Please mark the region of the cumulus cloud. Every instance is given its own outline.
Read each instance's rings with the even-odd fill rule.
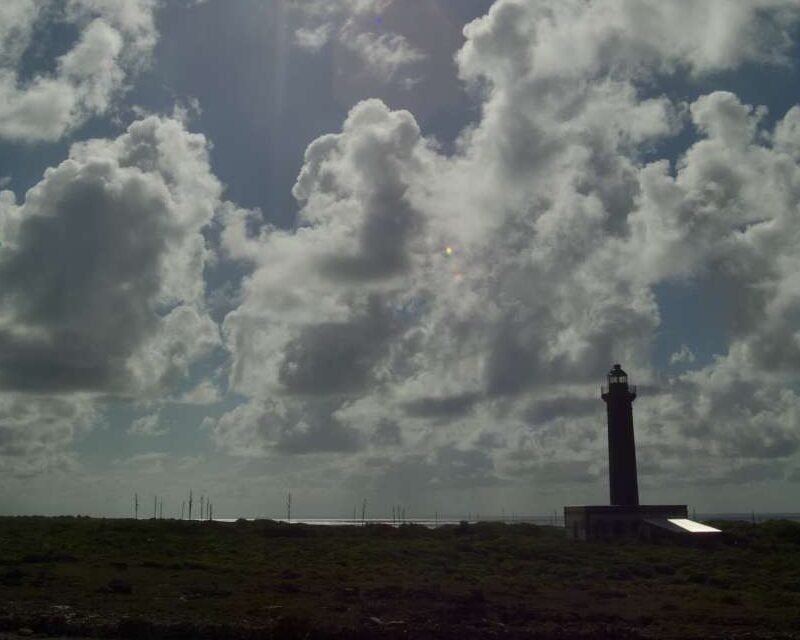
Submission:
[[[687,0],[660,4],[655,0],[606,2],[570,0],[558,3],[549,1],[502,0],[494,3],[487,15],[468,25],[465,31],[467,42],[459,55],[462,71],[468,75],[479,74],[497,83],[512,84],[515,76],[571,79],[586,77],[597,79],[603,76],[626,78],[673,72],[683,69],[699,74],[735,68],[746,62],[785,64],[790,60],[793,27],[797,19],[797,5],[791,0],[758,0],[751,2],[716,0],[700,3]]]
[[[0,277],[4,285],[0,300],[0,383],[4,388],[39,392],[75,390],[141,393],[170,386],[186,373],[191,363],[219,343],[217,328],[205,312],[203,272],[208,253],[201,230],[211,219],[222,188],[209,171],[205,137],[187,133],[179,121],[151,117],[131,125],[128,131],[115,140],[95,140],[74,145],[67,160],[46,172],[44,178],[28,192],[20,204],[9,191],[0,196]]]
[[[684,344],[679,351],[674,352],[670,357],[669,362],[671,364],[679,364],[686,363],[690,364],[694,362],[696,358],[693,352],[688,346]]]
[[[795,320],[800,302],[797,274],[797,247],[798,166],[791,152],[793,109],[776,124],[774,132],[760,135],[760,110],[743,104],[732,93],[716,92],[698,99],[690,108],[694,124],[703,137],[685,153],[674,176],[662,162],[646,167],[642,173],[642,205],[635,215],[636,240],[649,248],[641,256],[640,269],[654,278],[694,277],[706,290],[718,292],[718,303],[726,307],[725,322],[718,330],[728,339],[728,350],[706,366],[680,375],[673,393],[659,400],[660,410],[653,420],[673,427],[675,439],[686,439],[713,455],[736,459],[782,458],[793,455],[798,449],[796,375],[800,343]]]
[[[313,52],[318,52],[323,46],[329,42],[331,35],[332,27],[328,24],[323,24],[313,28],[298,28],[295,34],[295,43],[301,48]]]
[[[225,318],[224,331],[233,356],[231,389],[255,398],[282,398],[277,415],[271,403],[251,403],[243,416],[221,421],[217,433],[222,442],[229,431],[234,441],[251,443],[253,432],[268,438],[273,446],[286,451],[351,450],[360,447],[375,426],[355,427],[343,419],[352,401],[391,381],[399,370],[412,368],[413,345],[418,339],[415,329],[422,297],[407,289],[406,280],[413,277],[417,263],[433,257],[420,216],[413,204],[410,185],[422,175],[435,154],[408,112],[392,112],[378,101],[368,101],[354,108],[340,134],[323,137],[310,146],[293,192],[303,203],[300,228],[293,232],[268,232],[249,238],[241,214],[231,215],[222,242],[231,256],[255,262],[255,271],[243,284],[243,304]],[[293,426],[286,419],[302,421]]]
[[[295,42],[297,46],[311,52],[317,52],[331,42],[353,55],[362,69],[375,79],[391,81],[401,72],[426,59],[426,54],[417,48],[402,34],[386,30],[383,15],[394,3],[390,0],[337,0],[325,2],[316,2],[297,1],[290,5],[300,17],[301,26],[295,30]]]
[[[383,295],[411,272],[413,256],[411,245],[423,244],[419,216],[408,199],[408,182],[423,171],[431,152],[408,112],[391,113],[381,102],[371,101],[355,107],[341,134],[322,137],[308,148],[305,166],[295,186],[295,195],[306,203],[301,212],[302,225],[296,232],[270,232],[253,239],[245,236],[246,228],[235,216],[223,235],[223,244],[233,257],[257,261],[257,268],[243,286],[245,302],[224,321],[230,343],[258,341],[257,351],[235,351],[232,382],[237,390],[250,391],[266,387],[300,393],[336,394],[352,391],[380,378],[379,364],[392,356],[387,350],[391,338],[402,333],[414,314]],[[252,372],[261,372],[265,357],[274,363],[274,373],[253,386]],[[347,362],[349,371],[337,367],[338,362]]]
[[[34,23],[42,10],[44,4],[35,2],[35,0],[9,0],[0,5],[0,60],[4,66],[17,64],[25,50],[29,45]]]
[[[362,434],[342,420],[337,414],[340,404],[330,399],[313,399],[305,401],[298,401],[291,399],[254,399],[225,414],[210,427],[213,439],[221,449],[233,454],[248,457],[263,457],[272,454],[288,454],[293,455],[325,452],[345,453],[361,449]]]
[[[128,430],[129,434],[137,436],[162,436],[170,431],[163,423],[160,414],[157,412],[152,414],[146,415],[136,419],[132,422]]]
[[[100,415],[94,403],[88,397],[76,395],[65,397],[32,396],[23,394],[1,393],[0,399],[0,474],[6,477],[26,478],[46,473],[68,473],[76,471],[80,466],[71,446],[75,438],[95,425],[100,419]]]
[[[19,203],[11,191],[0,191],[0,352],[0,456],[5,474],[24,476],[51,471],[80,469],[72,447],[77,436],[103,421],[103,398],[109,394],[150,402],[172,397],[195,363],[221,344],[218,328],[206,311],[204,269],[213,256],[202,233],[222,205],[220,184],[210,171],[206,137],[188,132],[181,120],[151,116],[135,122],[117,139],[97,139],[74,144],[62,164],[49,168]],[[182,403],[207,404],[219,400],[218,388],[206,380],[179,397]],[[134,420],[128,433],[152,437],[166,432],[158,412]]]
[[[369,70],[378,77],[392,79],[400,69],[426,59],[424,54],[410,45],[407,39],[401,35],[394,33],[387,33],[377,34],[369,32],[348,33],[353,29],[348,27],[342,35],[342,40],[346,47],[355,53]]]
[[[147,62],[157,39],[154,15],[156,8],[156,0],[70,0],[65,4],[32,0],[7,0],[0,11],[0,93],[0,139],[23,142],[56,141],[91,117],[108,113],[116,96],[124,90],[127,79]],[[53,71],[36,73],[30,78],[22,77],[20,67],[23,54],[31,45],[32,35],[37,29],[44,32],[57,22],[77,28],[79,35],[68,51],[56,59]]]
[[[242,288],[242,304],[224,320],[225,341],[233,357],[231,387],[249,399],[211,427],[219,446],[243,455],[270,456],[276,453],[353,452],[361,480],[387,491],[410,486],[451,488],[534,481],[544,483],[595,482],[604,472],[603,408],[595,386],[613,362],[620,361],[654,392],[636,411],[644,468],[652,477],[686,472],[681,466],[705,455],[704,474],[732,483],[731,461],[744,466],[795,455],[797,398],[788,387],[798,356],[796,255],[797,109],[792,110],[770,131],[764,131],[762,107],[745,105],[733,93],[711,92],[688,105],[652,90],[664,75],[701,77],[748,63],[786,65],[800,11],[793,2],[602,2],[498,0],[486,16],[467,26],[458,61],[460,76],[482,92],[481,120],[462,133],[455,154],[448,156],[421,133],[413,116],[373,100],[355,105],[339,133],[323,136],[310,145],[293,193],[302,206],[297,230],[252,229],[252,220],[242,213],[227,214],[222,241],[229,255],[254,267]],[[711,288],[731,306],[724,332],[729,348],[714,361],[656,384],[650,350],[661,320],[656,286],[678,280]],[[690,125],[697,138],[677,162],[643,160]],[[693,366],[691,343],[673,361]],[[384,460],[380,453],[401,445],[404,453]],[[330,16],[321,4],[312,3],[319,16]]]
[[[210,405],[219,402],[222,398],[219,388],[210,380],[202,380],[191,389],[179,396],[175,401],[182,404],[199,405]]]

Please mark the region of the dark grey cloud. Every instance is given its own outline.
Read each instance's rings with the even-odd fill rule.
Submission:
[[[535,384],[537,380],[542,381],[542,372],[538,365],[538,355],[541,351],[541,343],[537,338],[532,326],[516,326],[508,323],[498,328],[493,339],[486,369],[486,391],[491,396],[502,396],[523,392]]]
[[[403,442],[402,431],[398,423],[393,420],[384,419],[376,426],[371,438],[371,442],[378,446],[400,446]]]
[[[67,473],[76,471],[79,465],[71,446],[76,436],[89,430],[101,419],[100,413],[90,400],[77,394],[54,396],[2,393],[0,397],[0,473],[5,478],[29,478],[48,472]]]
[[[500,433],[489,431],[482,431],[475,441],[475,448],[479,450],[488,451],[495,449],[502,449],[506,447],[507,443],[505,437]]]
[[[462,417],[469,413],[481,398],[481,394],[473,392],[467,392],[455,395],[436,397],[422,397],[404,405],[404,409],[409,416],[420,418],[430,418],[447,421]]]
[[[388,278],[402,274],[410,266],[407,245],[413,235],[421,232],[421,219],[404,198],[402,185],[386,188],[382,193],[372,196],[365,204],[367,215],[360,232],[360,241],[359,252],[355,255],[336,255],[325,258],[320,266],[329,277],[358,281]]]
[[[347,425],[335,415],[335,406],[322,402],[314,402],[291,408],[277,425],[277,438],[275,447],[278,452],[293,454],[303,454],[325,452],[353,452],[363,447],[363,439],[361,433]],[[268,415],[262,419],[268,421],[273,417]],[[265,427],[274,428],[273,424]]]
[[[350,394],[363,391],[374,379],[373,371],[380,359],[386,355],[388,348],[387,340],[392,336],[391,318],[381,300],[372,297],[368,302],[368,308],[349,322],[330,322],[310,325],[303,328],[298,336],[287,343],[278,373],[278,379],[288,393],[317,395],[338,394]]]
[[[485,392],[491,397],[514,396],[554,384],[566,382],[586,382],[602,380],[617,352],[631,348],[626,343],[643,339],[654,320],[645,314],[612,314],[604,323],[586,330],[589,335],[580,341],[581,359],[571,360],[564,356],[548,357],[548,341],[561,323],[552,316],[553,309],[541,309],[538,303],[532,302],[529,308],[521,313],[512,303],[507,310],[508,316],[489,329],[492,333],[485,372]]]
[[[800,449],[800,434],[797,430],[795,420],[800,403],[794,393],[786,389],[764,385],[748,376],[724,378],[720,375],[707,379],[696,374],[684,376],[684,383],[675,387],[671,393],[652,398],[645,420],[658,424],[660,417],[673,426],[675,435],[682,440],[702,443],[711,456],[721,455],[732,460],[753,458],[762,459],[775,459],[789,457]],[[728,363],[721,361],[713,369],[725,367]],[[658,432],[664,436],[664,426],[659,424]],[[649,412],[655,410],[655,420],[649,418]],[[662,409],[662,404],[671,406],[669,412]],[[678,444],[673,441],[663,444]]]
[[[775,415],[771,423],[760,420],[751,425],[745,424],[744,428],[736,428],[729,437],[724,438],[723,450],[732,457],[748,457],[764,459],[784,458],[797,452],[800,447],[800,435],[792,425],[782,424],[782,415]]]
[[[248,457],[263,457],[278,454],[300,455],[318,453],[353,453],[364,448],[368,439],[362,431],[356,429],[338,414],[343,402],[336,398],[278,399],[252,400],[225,414],[213,424],[211,430],[212,438],[221,449],[233,454]]]
[[[597,399],[581,397],[572,397],[566,396],[541,400],[536,402],[525,412],[524,417],[529,423],[536,424],[548,422],[556,418],[570,418],[594,415],[601,417],[604,413],[604,406],[598,395]]]

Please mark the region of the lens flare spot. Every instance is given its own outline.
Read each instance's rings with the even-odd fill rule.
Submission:
[[[445,256],[450,257],[454,254],[454,249],[451,247],[449,246],[444,249]]]

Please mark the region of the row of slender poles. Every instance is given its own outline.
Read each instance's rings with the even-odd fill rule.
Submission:
[[[201,495],[200,500],[200,520],[213,520],[213,504],[207,496]],[[181,501],[181,510],[180,519],[185,520],[187,503],[188,503],[188,520],[192,519],[193,506],[194,502],[192,489],[189,489],[188,500]],[[163,497],[154,496],[153,519],[163,519],[163,510],[164,504]],[[134,493],[134,516],[138,521],[139,511],[139,500],[138,493]]]
[[[201,495],[200,500],[200,520],[213,520],[213,504],[207,496]],[[396,526],[407,522],[406,507],[401,505],[392,505],[392,523]],[[180,520],[185,519],[188,505],[188,520],[192,519],[194,501],[193,490],[189,489],[188,499],[181,502]],[[153,511],[153,519],[163,519],[163,510],[164,504],[163,497],[154,496]],[[287,522],[292,522],[292,493],[288,492],[286,500]],[[367,504],[367,499],[363,498],[361,509],[361,524],[366,526]],[[134,517],[138,520],[139,512],[139,500],[138,493],[134,493]],[[558,514],[554,510],[552,520],[554,526],[558,520]],[[357,508],[354,506],[352,521],[356,521]],[[505,509],[502,509],[502,521],[506,521]],[[469,513],[467,521],[473,521],[473,514]],[[511,514],[511,521],[515,522],[516,518],[515,514]],[[437,524],[439,519],[437,510],[435,517]],[[479,520],[480,516],[476,514],[474,519]]]

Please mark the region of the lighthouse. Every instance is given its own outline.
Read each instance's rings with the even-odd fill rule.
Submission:
[[[606,406],[608,443],[608,458],[610,505],[564,506],[564,521],[567,538],[577,540],[595,540],[629,538],[649,540],[670,539],[675,540],[714,541],[721,531],[688,519],[686,504],[650,504],[640,505],[639,498],[633,420],[633,403],[637,396],[636,386],[629,383],[628,376],[619,364],[614,364],[601,388],[600,395]]]
[[[622,506],[639,506],[639,501],[636,463],[632,404],[636,397],[636,386],[628,384],[628,377],[619,364],[615,364],[607,377],[607,385],[601,386],[601,398],[606,403],[608,431],[609,476],[610,492],[610,504]]]

